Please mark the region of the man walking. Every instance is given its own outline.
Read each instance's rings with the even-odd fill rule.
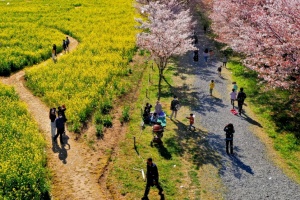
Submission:
[[[238,107],[239,115],[241,115],[242,109],[243,103],[244,105],[244,100],[246,99],[246,95],[243,91],[243,88],[240,88],[240,91],[237,96],[238,103]]]
[[[62,145],[63,143],[63,141],[62,136],[65,130],[64,125],[65,122],[63,117],[61,113],[59,113],[59,115],[57,119],[56,118],[56,123],[57,133],[54,137],[54,141],[56,141],[57,137],[60,136],[60,141]]]
[[[171,102],[171,110],[172,112],[170,116],[170,119],[172,119],[174,112],[175,114],[175,118],[176,120],[177,112],[179,109],[180,105],[176,95],[174,95],[174,98]]]
[[[230,154],[233,154],[233,133],[235,133],[234,127],[233,124],[229,123],[229,124],[225,126],[224,130],[226,133],[226,153],[229,154],[229,145],[230,147]]]
[[[143,196],[142,200],[148,200],[148,196],[150,189],[151,185],[153,188],[154,184],[159,190],[159,193],[158,193],[163,199],[163,190],[160,185],[159,182],[159,176],[157,166],[152,162],[152,158],[148,158],[147,161],[147,171],[146,176],[147,178],[147,182],[145,190],[144,197]]]

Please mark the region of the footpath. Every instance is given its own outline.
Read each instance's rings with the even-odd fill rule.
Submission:
[[[106,199],[106,188],[101,188],[98,182],[100,172],[99,171],[99,160],[101,160],[101,154],[97,154],[83,143],[84,142],[77,141],[76,134],[67,132],[63,139],[63,140],[66,145],[59,145],[60,143],[53,142],[50,131],[49,109],[38,97],[34,96],[30,90],[26,88],[24,79],[25,69],[13,74],[9,77],[1,77],[1,81],[5,84],[13,86],[20,97],[21,100],[27,104],[29,112],[30,112],[34,119],[38,124],[41,131],[44,134],[47,144],[46,150],[47,154],[47,165],[51,172],[52,183],[51,194],[51,199]],[[78,41],[69,36],[70,42],[69,50],[71,54],[78,45]],[[33,67],[45,67],[48,63],[53,62],[51,58]],[[61,56],[69,56],[60,53],[58,56],[58,63]]]
[[[219,171],[220,176],[226,189],[225,199],[230,199],[234,200],[241,199],[300,199],[300,186],[296,183],[288,178],[271,160],[268,156],[265,145],[255,135],[253,129],[256,127],[263,127],[263,125],[251,118],[246,111],[242,116],[236,116],[231,113],[230,96],[229,94],[232,87],[232,81],[228,75],[223,78],[218,76],[217,69],[222,63],[217,56],[209,62],[207,66],[202,55],[205,48],[211,49],[215,49],[211,41],[204,35],[203,31],[198,31],[199,62],[194,62],[192,52],[180,58],[180,65],[185,66],[190,74],[196,76],[193,86],[194,93],[197,103],[192,107],[192,111],[196,116],[196,127],[203,127],[209,132],[206,138],[212,149],[218,153],[221,157],[221,168]],[[235,130],[233,143],[234,149],[234,155],[227,155],[225,147],[225,133],[223,130],[228,123],[233,123]],[[215,80],[215,86],[212,98],[209,94],[209,84],[211,80]],[[222,73],[228,69],[222,68]],[[239,88],[244,87],[238,83]],[[247,94],[247,88],[243,89]],[[246,110],[250,109],[247,106]],[[245,102],[247,105],[247,98]]]

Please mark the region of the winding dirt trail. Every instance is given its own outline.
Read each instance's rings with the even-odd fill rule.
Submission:
[[[51,199],[66,199],[70,200],[81,199],[90,200],[101,199],[113,199],[106,182],[107,175],[110,167],[110,160],[115,151],[115,148],[120,140],[124,137],[126,131],[126,127],[121,126],[118,117],[121,113],[120,109],[114,110],[112,115],[116,116],[112,123],[116,124],[113,129],[108,129],[105,133],[105,137],[101,140],[97,139],[95,135],[95,129],[92,125],[85,131],[84,138],[68,131],[64,137],[64,145],[52,141],[50,130],[49,109],[39,98],[34,96],[24,85],[25,81],[24,79],[25,71],[22,70],[6,78],[1,77],[1,81],[5,84],[13,86],[20,97],[20,99],[26,103],[30,112],[38,124],[40,129],[44,134],[47,144],[47,150],[48,166],[52,173],[52,180]],[[74,38],[70,37],[70,53],[77,47],[78,43]],[[49,59],[38,65],[45,65],[53,60]],[[59,57],[68,55],[58,54],[58,63]]]

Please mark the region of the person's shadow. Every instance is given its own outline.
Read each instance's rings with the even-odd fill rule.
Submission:
[[[67,162],[67,160],[66,160],[68,155],[67,150],[70,150],[70,145],[68,143],[69,138],[68,136],[64,134],[63,137],[63,143],[61,143],[61,147],[59,146],[57,141],[52,140],[52,149],[54,153],[58,153],[58,157],[63,163],[64,164],[68,163]]]

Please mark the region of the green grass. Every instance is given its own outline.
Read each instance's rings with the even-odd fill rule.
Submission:
[[[280,89],[272,89],[266,90],[264,84],[258,84],[260,80],[257,77],[257,73],[244,67],[238,62],[229,62],[228,66],[232,72],[233,81],[237,81],[239,87],[244,87],[247,97],[247,102],[251,102],[251,108],[259,118],[259,122],[269,136],[274,139],[274,147],[283,157],[290,166],[292,166],[294,173],[297,174],[298,179],[300,182],[300,163],[299,159],[300,147],[300,128],[299,124],[300,118],[300,113],[295,110],[293,106],[293,99],[290,99],[291,94],[289,91]]]
[[[147,101],[154,106],[157,98],[158,86],[158,72],[156,68],[151,69],[151,63],[148,63],[148,69],[146,70],[142,79],[138,100],[134,103],[135,107],[130,116],[129,129],[125,139],[120,145],[120,149],[118,155],[114,160],[114,166],[109,176],[108,180],[111,185],[118,185],[118,192],[128,199],[132,199],[142,197],[145,187],[145,183],[142,179],[141,172],[133,170],[133,168],[144,169],[146,173],[146,159],[151,156],[158,167],[160,178],[160,182],[165,192],[166,198],[171,200],[184,199],[190,199],[189,197],[194,197],[192,199],[200,199],[202,193],[201,188],[202,184],[199,179],[199,168],[206,163],[211,162],[204,159],[211,159],[209,151],[213,150],[199,147],[200,137],[201,133],[196,132],[189,135],[186,130],[186,125],[189,122],[179,121],[172,121],[167,118],[167,126],[162,139],[164,143],[163,147],[155,146],[151,148],[150,143],[153,137],[152,132],[152,128],[147,125],[143,130],[140,126],[142,120],[141,113]],[[175,91],[178,89],[176,85],[173,81],[173,74],[177,72],[177,66],[171,63],[169,67],[164,74],[168,84],[164,80],[162,83],[162,94],[160,99],[164,111],[169,115],[171,114],[169,109],[173,94],[171,91]],[[150,189],[149,199],[159,199],[156,187]],[[133,138],[136,137],[136,146],[134,149]],[[184,119],[181,115],[180,120]]]

